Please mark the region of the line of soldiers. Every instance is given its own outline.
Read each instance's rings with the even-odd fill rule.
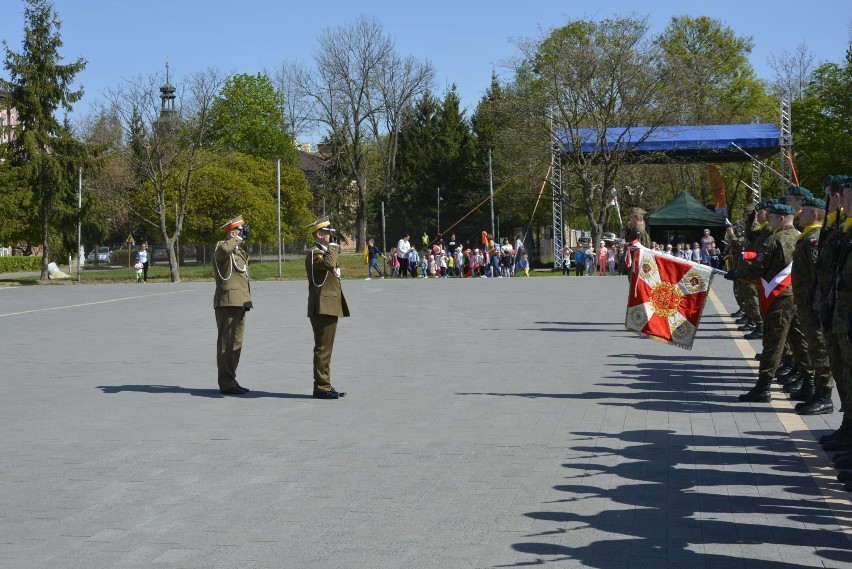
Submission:
[[[829,176],[823,181],[824,199],[814,196],[805,187],[790,187],[784,199],[763,201],[746,213],[745,235],[739,245],[741,254],[735,255],[734,267],[725,277],[734,281],[734,292],[740,308],[731,316],[741,316],[741,324],[751,322],[762,335],[763,344],[757,382],[750,391],[738,397],[742,402],[766,402],[770,400],[770,387],[774,378],[797,404],[796,413],[803,415],[827,414],[834,411],[831,394],[836,385],[844,415],[840,429],[821,438],[820,443],[825,451],[845,451],[832,458],[839,469],[852,469],[852,253],[852,218],[845,213],[852,211],[852,176]],[[852,492],[852,471],[842,471],[838,477]]]

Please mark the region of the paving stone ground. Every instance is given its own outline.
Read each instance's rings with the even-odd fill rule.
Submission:
[[[734,309],[729,283],[717,279],[693,351],[684,351],[623,331],[627,279],[612,277],[346,281],[343,286],[354,316],[340,323],[332,368],[334,386],[349,393],[342,401],[310,399],[312,338],[305,310],[307,291],[304,282],[254,282],[255,309],[249,314],[238,380],[253,390],[245,398],[223,398],[216,391],[212,283],[0,287],[0,567],[5,569],[192,568],[407,568],[440,569],[542,566],[552,568],[747,568],[852,567],[852,549],[844,528],[852,522],[847,496],[832,481],[828,459],[812,441],[840,424],[839,414],[798,419],[780,394],[773,404],[738,404],[735,397],[754,381],[753,354],[758,343],[735,342],[728,313]]]

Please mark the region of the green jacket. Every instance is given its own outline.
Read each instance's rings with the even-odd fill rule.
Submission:
[[[339,252],[339,244],[330,244],[327,250],[318,244],[306,254],[305,263],[309,292],[307,312],[308,317],[319,315],[346,317],[351,316],[341,287],[341,282],[335,271],[338,267],[337,260]]]
[[[763,244],[757,257],[744,271],[746,277],[758,281],[762,279],[769,282],[793,262],[793,254],[799,234],[798,230],[791,226],[778,228]],[[792,296],[792,287],[787,287],[778,297]]]
[[[214,263],[213,272],[216,285],[214,295],[214,308],[231,307],[242,307],[249,311],[252,307],[248,269],[249,257],[247,252],[238,246],[240,242],[235,238],[231,238],[225,241],[218,242],[214,253]]]
[[[817,257],[819,237],[821,232],[821,225],[806,227],[804,232],[800,234],[796,244],[793,257],[792,280],[793,291],[796,296],[805,295],[810,287],[814,280],[814,269]]]
[[[643,229],[633,226],[627,228],[625,236],[625,240],[628,244],[634,240],[638,240],[641,245],[647,248],[649,248],[651,244],[650,238],[647,232]]]

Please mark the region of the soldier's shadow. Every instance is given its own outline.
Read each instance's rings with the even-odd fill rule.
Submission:
[[[134,384],[127,385],[105,386],[97,386],[104,394],[112,394],[124,392],[134,392],[156,394],[183,394],[197,397],[218,398],[230,397],[220,393],[218,389],[187,388],[178,386],[168,385]],[[299,399],[308,399],[312,398],[312,394],[276,393],[253,390],[237,397],[244,399],[257,398],[276,398]]]

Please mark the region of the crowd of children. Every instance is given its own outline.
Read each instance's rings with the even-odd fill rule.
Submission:
[[[529,276],[530,266],[528,256],[522,244],[518,243],[514,246],[506,238],[501,245],[489,239],[488,247],[470,249],[456,243],[454,237],[446,246],[441,242],[432,245],[424,244],[419,252],[416,245],[411,245],[407,252],[400,256],[398,247],[393,248],[385,259],[390,263],[390,276],[404,278],[410,276],[414,278],[466,278],[470,277],[489,278],[499,278],[521,276]],[[400,262],[402,258],[407,259],[407,263]],[[369,271],[368,279],[372,277],[372,271]],[[402,268],[407,264],[407,269]]]

